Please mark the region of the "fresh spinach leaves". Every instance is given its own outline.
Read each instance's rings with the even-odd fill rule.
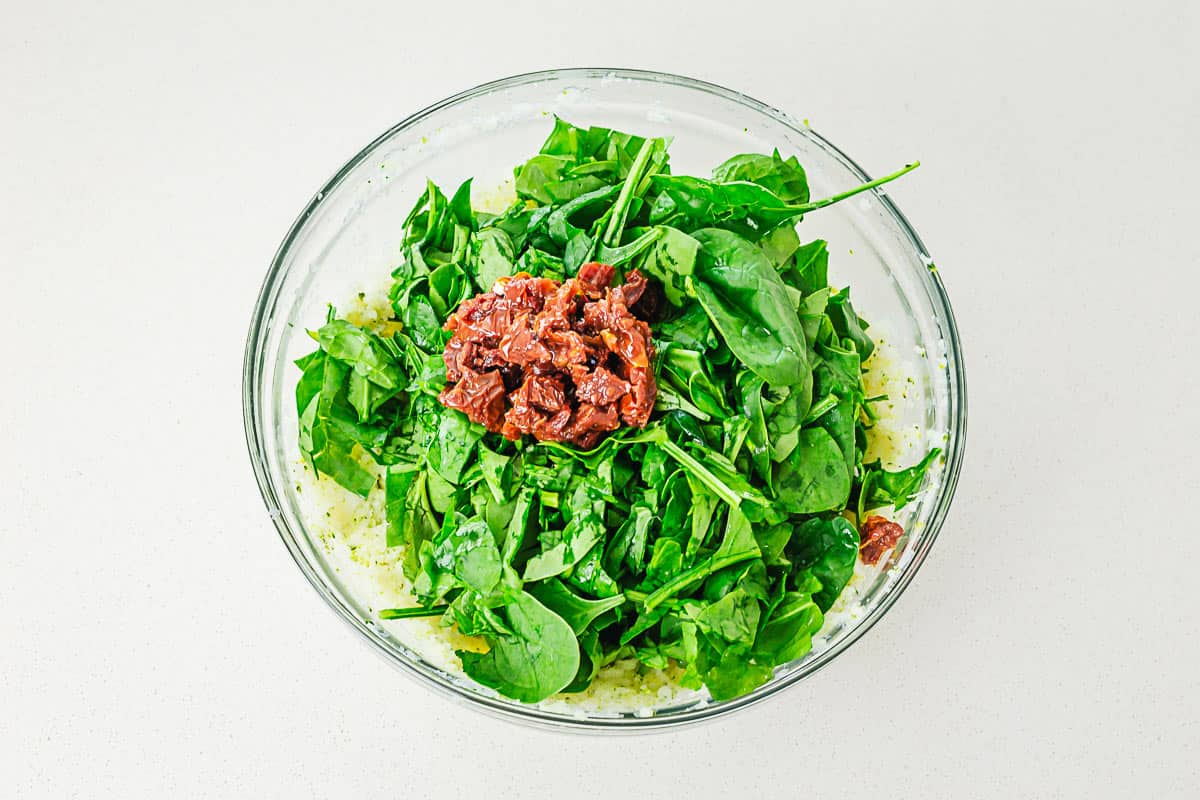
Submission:
[[[534,703],[562,690],[575,678],[580,662],[580,647],[574,632],[569,624],[527,592],[518,592],[506,601],[504,610],[511,633],[488,637],[490,649],[485,653],[458,651],[464,670],[473,679],[519,701]]]
[[[556,120],[539,152],[513,170],[517,202],[498,215],[474,211],[467,180],[448,196],[430,181],[402,224],[400,262],[392,273],[391,320],[376,326],[359,326],[333,312],[312,335],[319,349],[297,361],[298,442],[306,465],[361,497],[383,492],[387,545],[403,552],[401,567],[421,605],[380,611],[382,620],[435,616],[482,641],[481,652],[458,653],[467,675],[506,696],[532,704],[559,692],[584,690],[603,667],[619,659],[637,658],[644,669],[679,668],[683,684],[706,688],[718,701],[750,692],[771,678],[773,668],[806,656],[829,611],[855,572],[860,536],[849,518],[880,506],[904,507],[920,492],[940,451],[934,450],[913,467],[892,471],[862,460],[873,415],[863,387],[863,368],[876,348],[846,289],[830,288],[826,242],[803,241],[795,224],[807,213],[896,178],[906,170],[814,202],[801,164],[778,153],[733,155],[707,179],[671,173],[667,140]],[[445,382],[446,319],[463,300],[520,271],[561,281],[592,259],[649,277],[658,309],[649,319],[655,343],[656,410],[646,428],[617,430],[587,452],[562,443],[506,440],[436,402]]]

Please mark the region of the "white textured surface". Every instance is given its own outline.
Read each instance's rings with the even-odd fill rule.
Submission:
[[[1200,14],[1191,2],[954,4],[931,2],[688,4],[613,3],[580,7],[591,23],[541,4],[267,3],[9,4],[0,27],[0,300],[0,426],[0,794],[6,797],[631,796],[1195,797],[1200,790],[1198,605],[1194,591],[1200,393],[1194,330],[1198,278],[1200,79],[1194,53]],[[925,568],[891,614],[831,667],[783,696],[722,722],[650,738],[592,739],[525,730],[456,706],[411,684],[357,642],[303,581],[274,534],[253,484],[242,442],[239,390],[241,348],[253,298],[275,245],[311,192],[356,148],[414,108],[500,74],[566,64],[615,64],[677,71],[727,84],[804,117],[874,173],[916,156],[925,166],[890,190],[935,254],[961,324],[971,389],[968,451],[957,502]]]

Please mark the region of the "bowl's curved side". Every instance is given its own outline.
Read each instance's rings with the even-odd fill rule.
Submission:
[[[826,649],[781,670],[774,681],[745,696],[726,702],[671,709],[652,716],[579,717],[512,703],[466,687],[461,681],[426,663],[374,623],[332,577],[319,569],[322,559],[297,512],[281,456],[278,405],[280,400],[285,329],[293,320],[278,316],[289,291],[295,296],[295,252],[305,246],[310,221],[322,215],[346,184],[376,153],[418,124],[426,124],[441,112],[486,98],[533,86],[560,87],[621,82],[667,86],[730,102],[742,110],[764,115],[822,150],[857,180],[870,180],[865,171],[827,140],[778,109],[721,86],[675,75],[636,70],[588,68],[522,74],[474,87],[416,112],[380,135],[346,163],[305,206],[275,254],[255,304],[243,361],[243,414],[247,445],[260,491],[276,529],[304,576],[330,607],[388,661],[451,698],[510,720],[517,715],[523,720],[561,729],[642,731],[690,723],[749,706],[771,696],[823,668],[870,629],[896,601],[930,551],[951,504],[963,458],[966,426],[965,374],[956,325],[945,289],[921,240],[901,212],[881,190],[873,194],[922,266],[919,278],[935,317],[936,330],[945,346],[947,439],[936,499],[925,520],[926,527],[864,616]]]

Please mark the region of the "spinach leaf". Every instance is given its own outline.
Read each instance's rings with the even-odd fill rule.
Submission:
[[[296,366],[301,369],[303,373],[296,386],[296,407],[298,413],[302,413],[312,399],[320,393],[324,377],[324,362],[327,357],[323,350],[318,349],[295,361]]]
[[[826,289],[828,285],[828,264],[829,256],[826,242],[819,239],[799,247],[793,255],[793,266],[790,273],[793,277],[793,285],[806,295]]]
[[[813,576],[819,581],[820,590],[813,593],[813,600],[822,611],[828,611],[851,578],[857,561],[860,541],[857,528],[841,516],[828,519],[815,518],[808,520],[799,526],[792,540],[792,546],[797,564],[810,569]]]
[[[826,310],[835,331],[839,337],[851,340],[859,355],[860,360],[865,362],[874,351],[874,343],[865,331],[867,325],[855,312],[850,300],[848,287],[830,296]]]
[[[465,672],[473,679],[521,702],[536,703],[562,690],[575,678],[580,662],[579,644],[569,624],[527,592],[520,592],[511,598],[504,608],[511,634],[488,637],[489,651],[483,654],[466,651],[457,651]]]
[[[661,340],[676,343],[682,347],[703,352],[715,349],[718,343],[706,313],[697,303],[688,303],[680,315],[673,319],[661,322],[655,331],[656,336]]]
[[[621,587],[605,569],[603,563],[604,542],[597,542],[567,573],[566,579],[574,587],[600,598],[609,598],[621,595]]]
[[[865,510],[891,505],[898,510],[910,502],[914,494],[919,491],[929,466],[937,459],[941,452],[940,448],[933,448],[919,463],[909,468],[896,471],[885,471],[878,460],[864,466],[865,475],[862,485],[862,497],[861,508]]]
[[[434,556],[434,545],[432,541],[424,541],[419,548],[418,557],[419,568],[413,583],[413,591],[422,605],[429,606],[443,601],[446,597],[458,584],[454,576],[449,570],[438,564]]]
[[[474,284],[457,264],[457,256],[455,261],[445,263],[432,270],[427,280],[430,303],[436,315],[435,322],[445,318],[458,306],[461,301],[474,294]],[[437,345],[435,349],[440,350],[443,343],[443,338],[440,333],[440,325],[438,325],[439,332],[436,338]],[[468,241],[464,238],[461,245],[465,256]]]
[[[804,386],[810,381],[805,342],[798,318],[779,276],[760,249],[736,234],[720,229],[701,229],[692,234],[700,246],[692,288],[714,326],[737,358],[767,383],[780,386]]]
[[[514,510],[507,528],[501,555],[502,562],[507,565],[513,564],[514,559],[524,546],[528,532],[531,514],[536,496],[536,491],[526,486],[520,492],[516,500]]]
[[[736,563],[760,556],[760,551],[753,535],[750,522],[737,506],[730,506],[728,514],[725,532],[720,546],[712,555],[672,578],[645,598],[643,605],[646,610],[650,611],[687,587],[695,584],[717,571]]]
[[[456,223],[473,231],[477,226],[477,221],[471,205],[471,191],[472,179],[468,178],[460,184],[451,198],[450,203],[451,213]]]
[[[502,503],[507,501],[510,497],[512,478],[511,457],[502,455],[490,449],[481,442],[477,446],[478,450],[479,462],[484,480],[496,501]]]
[[[545,228],[550,240],[561,247],[567,246],[571,240],[584,232],[584,228],[576,225],[587,226],[591,221],[585,218],[589,214],[596,216],[595,210],[598,206],[607,204],[621,189],[617,186],[606,186],[594,191],[586,193],[555,209],[546,216]]]
[[[810,576],[801,581],[799,590],[785,592],[774,607],[758,635],[754,645],[754,657],[762,663],[774,666],[788,663],[807,654],[811,648],[812,636],[819,631],[823,623],[822,611],[814,600],[814,592],[821,584]]]
[[[785,203],[806,203],[810,197],[805,172],[794,155],[784,160],[776,148],[770,156],[759,154],[742,154],[733,156],[713,170],[713,180],[722,183],[737,181],[749,181],[764,187]]]
[[[472,253],[474,276],[474,283],[480,292],[491,291],[498,279],[515,273],[514,261],[515,251],[511,238],[501,228],[486,228],[475,234],[472,241]]]
[[[316,337],[322,348],[329,356],[349,365],[358,373],[384,389],[399,389],[403,384],[403,378],[400,370],[374,335],[344,320],[333,319],[317,331]]]
[[[814,369],[815,390],[819,394],[830,392],[842,398],[859,399],[863,397],[861,370],[859,355],[851,346],[845,346],[831,341],[827,343],[818,343],[816,350],[820,357],[820,361]]]
[[[659,231],[659,236],[638,264],[638,269],[648,276],[656,279],[662,284],[666,298],[673,306],[682,306],[693,293],[689,285],[689,277],[693,274],[700,245],[697,240],[673,227],[659,227],[652,229]]]
[[[709,449],[694,447],[696,454],[689,452],[665,437],[665,429],[659,428],[654,431],[658,435],[655,440],[681,467],[720,498],[731,505],[738,505],[743,501],[763,505],[767,502],[764,496],[737,472],[736,468],[724,461],[723,456]]]
[[[530,229],[540,217],[549,212],[547,207],[531,208],[523,201],[518,201],[503,213],[493,218],[481,222],[479,230],[497,229],[503,232],[508,236],[515,252],[520,252],[526,250],[530,233]]]
[[[515,176],[515,190],[518,197],[527,198],[545,204],[552,204],[555,200],[548,190],[549,186],[555,185],[559,180],[570,163],[570,159],[560,156],[540,154],[533,157],[517,170]]]
[[[374,438],[369,432],[350,423],[349,408],[345,398],[345,387],[349,368],[332,357],[326,357],[321,362],[321,388],[317,394],[311,396],[311,385],[305,387],[303,394],[310,397],[307,405],[300,415],[300,447],[316,470],[332,478],[345,488],[362,497],[367,497],[376,483],[376,476],[365,467],[357,454],[356,448]],[[316,361],[309,368],[316,370]]]
[[[715,701],[732,699],[747,694],[770,680],[772,671],[770,667],[748,661],[742,654],[728,653],[709,660],[703,675],[703,682]]]
[[[627,601],[622,594],[602,599],[594,600],[585,599],[574,593],[558,579],[551,579],[529,585],[528,591],[549,609],[557,614],[569,624],[576,635],[581,635],[595,619],[606,612],[619,607]]]
[[[450,202],[432,181],[426,181],[426,188],[402,224],[405,231],[404,245],[439,247],[444,246],[454,221]]]
[[[440,322],[431,302],[428,298],[413,291],[420,284],[413,284],[400,301],[403,305],[403,311],[399,316],[404,326],[404,330],[417,347],[428,353],[435,353],[441,350],[444,341]]]
[[[631,241],[623,245],[617,246],[600,245],[596,258],[603,263],[616,267],[621,267],[652,247],[664,234],[665,228],[653,227],[641,232]]]
[[[522,580],[527,582],[541,580],[561,574],[579,562],[604,536],[604,526],[598,516],[590,510],[574,517],[562,533],[562,540],[530,559],[526,564]]]
[[[646,579],[644,583],[644,588],[651,588],[661,586],[679,574],[683,567],[683,551],[678,539],[665,537],[655,540],[650,559],[646,569]]]
[[[762,553],[763,562],[770,566],[791,566],[790,562],[781,561],[786,547],[794,533],[795,527],[790,523],[785,523],[768,526],[761,525],[756,528],[755,533],[756,541]]]
[[[790,206],[767,189],[757,184],[745,181],[717,183],[689,176],[659,175],[653,177],[654,187],[659,193],[650,212],[650,222],[657,224],[669,224],[685,231],[714,226],[736,229],[741,234],[754,238],[780,224],[797,218],[805,212],[803,206]]]
[[[488,603],[487,597],[475,591],[468,589],[461,592],[449,605],[450,616],[461,633],[468,636],[485,636],[503,634],[512,635],[513,632]]]
[[[623,564],[635,577],[644,571],[644,559],[651,525],[654,520],[653,510],[646,503],[638,503],[631,509],[630,514],[610,542],[604,561],[606,571],[612,575],[619,575]]]
[[[661,493],[660,508],[660,525],[661,535],[676,540],[676,544],[681,544],[680,540],[684,535],[684,526],[690,518],[692,503],[692,493],[686,472],[678,469],[667,482]]]
[[[799,432],[805,413],[802,409],[808,409],[811,401],[811,395],[804,395],[789,388],[772,389],[770,401],[764,400],[764,409],[767,416],[766,423],[767,433],[771,443],[770,461],[781,462],[787,458],[799,443]]]
[[[394,391],[381,389],[357,372],[351,371],[348,378],[347,387],[347,400],[355,410],[359,421],[365,423],[370,422],[377,408],[392,395]]]
[[[570,684],[561,691],[564,693],[571,693],[580,692],[588,688],[602,667],[612,662],[606,657],[597,631],[588,631],[579,637],[580,651],[580,665],[575,677]]]
[[[630,211],[631,203],[639,192],[638,187],[644,177],[651,162],[651,158],[656,148],[661,152],[665,150],[665,143],[660,139],[646,139],[642,143],[626,177],[621,186],[620,192],[610,213],[609,220],[601,240],[604,245],[612,247],[618,243]]]
[[[448,605],[443,604],[438,606],[424,607],[419,606],[415,607],[402,608],[382,609],[377,613],[381,620],[393,620],[435,616],[440,616],[450,609]]]
[[[427,484],[426,474],[412,465],[400,464],[389,468],[385,480],[385,514],[387,522],[386,543],[388,547],[406,546],[404,561],[404,573],[412,581],[418,570],[418,555],[421,544],[430,539],[438,532],[439,525],[429,501],[426,488]]]
[[[851,481],[841,449],[824,428],[806,428],[800,432],[797,446],[786,460],[775,467],[774,482],[779,503],[787,512],[795,514],[812,514],[844,508],[849,498]]]
[[[709,605],[696,616],[697,623],[703,632],[719,637],[729,644],[749,647],[754,641],[758,626],[761,610],[758,602],[742,588],[738,588],[726,594],[719,600]]]
[[[699,549],[707,541],[719,501],[717,497],[699,485],[693,485],[691,489],[692,503],[690,517],[690,536],[687,541],[685,551],[686,559],[690,562]]]
[[[594,175],[583,175],[576,177],[570,177],[574,170],[568,169],[564,174],[563,179],[545,183],[540,187],[540,191],[550,198],[551,203],[565,203],[587,193],[607,185],[604,180]]]
[[[444,526],[433,541],[434,546],[431,554],[434,564],[443,571],[450,573],[465,586],[485,596],[496,589],[500,581],[502,571],[500,553],[490,527],[481,519],[473,519],[461,524]]]
[[[833,406],[816,421],[817,425],[827,431],[837,444],[844,457],[847,471],[853,475],[858,458],[856,435],[857,404],[847,400],[837,400]]]
[[[777,226],[762,237],[758,242],[759,246],[778,270],[784,272],[792,260],[792,256],[796,253],[800,246],[799,238],[794,225],[789,222],[786,222]],[[789,282],[785,278],[785,283]]]
[[[426,483],[430,504],[436,513],[445,515],[456,506],[456,498],[457,488],[454,484],[449,482],[434,470],[427,470],[426,475]]]
[[[480,425],[471,423],[464,413],[448,408],[441,408],[436,441],[431,443],[428,454],[430,466],[447,481],[452,484],[457,484],[472,455],[475,445],[486,430]]]
[[[759,477],[770,488],[772,484],[771,449],[763,402],[763,391],[765,384],[762,378],[747,370],[739,373],[736,380],[737,388],[741,397],[741,410],[749,425],[746,441],[748,445],[749,457],[752,465]]]
[[[640,613],[631,626],[622,633],[619,639],[619,644],[624,646],[663,621],[669,611],[664,607]]]
[[[551,254],[533,247],[528,247],[519,257],[510,274],[525,272],[536,277],[544,277],[561,281],[565,276],[565,268],[562,259]]]
[[[707,363],[700,352],[682,347],[665,347],[661,354],[661,372],[671,379],[676,386],[687,395],[693,405],[709,415],[721,418],[728,416],[729,412],[725,404],[723,387],[718,386],[708,372]]]
[[[744,181],[717,183],[687,176],[657,175],[652,179],[659,194],[650,213],[651,223],[669,223],[684,229],[716,224],[736,228],[743,234],[756,237],[782,223],[798,219],[804,214],[833,204],[896,179],[919,166],[917,161],[899,171],[820,200],[789,203],[761,185]]]
[[[594,152],[596,139],[600,138],[594,135],[590,136],[588,129],[580,128],[561,118],[556,115],[553,129],[539,150],[540,153],[562,157],[566,160],[577,162],[590,155]]]

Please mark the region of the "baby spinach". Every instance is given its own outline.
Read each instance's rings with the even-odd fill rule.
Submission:
[[[484,520],[474,519],[444,528],[440,535],[435,538],[431,558],[437,568],[450,573],[464,586],[486,596],[496,589],[501,577],[501,566],[500,553],[490,528]]]
[[[780,505],[791,514],[812,514],[845,508],[851,489],[851,477],[846,467],[843,455],[837,444],[824,428],[807,428],[800,431],[797,445],[788,458],[775,468],[774,481]]]
[[[653,229],[659,231],[659,235],[638,264],[638,268],[647,275],[658,280],[663,288],[667,301],[676,306],[683,306],[693,294],[688,279],[693,274],[700,245],[696,239],[673,227],[660,226]]]
[[[852,576],[857,560],[860,540],[858,532],[852,524],[843,517],[809,519],[800,525],[791,540],[790,549],[797,564],[810,570],[812,575],[819,581],[820,589],[812,593],[813,600],[822,611],[828,611]]]
[[[478,446],[478,453],[482,476],[496,501],[503,504],[508,498],[512,481],[512,457],[503,455],[490,449],[481,442]]]
[[[822,240],[814,240],[813,242],[800,246],[792,255],[789,268],[790,285],[796,286],[805,296],[828,289],[828,260],[829,256],[826,242]]]
[[[511,238],[502,229],[494,227],[481,230],[473,236],[471,253],[475,284],[479,292],[490,291],[499,278],[514,274],[514,265],[515,251]]]
[[[795,590],[785,591],[770,611],[755,641],[754,654],[756,659],[766,664],[775,665],[785,664],[802,656],[810,650],[812,637],[818,632],[823,622],[823,613],[814,598],[823,585],[810,573],[801,573]]]
[[[570,625],[561,617],[548,609],[529,593],[519,592],[509,599],[504,608],[511,634],[487,637],[490,650],[483,654],[467,651],[458,651],[465,673],[473,679],[521,702],[535,703],[561,691],[575,678],[580,662],[579,643]]]
[[[735,506],[729,509],[724,536],[720,545],[714,553],[694,566],[677,574],[645,598],[643,604],[646,609],[651,610],[685,588],[693,585],[719,570],[748,559],[760,556],[761,552],[753,535],[749,519]]]
[[[848,287],[830,296],[826,308],[826,312],[829,317],[834,330],[842,338],[849,339],[857,350],[860,357],[864,362],[874,352],[874,343],[866,332],[867,324],[855,312],[850,300]]]
[[[525,566],[523,580],[527,582],[542,580],[561,574],[579,562],[595,546],[602,541],[605,532],[603,524],[597,515],[589,511],[572,519],[563,530],[560,540],[529,560]]]
[[[603,556],[603,542],[598,542],[567,573],[566,579],[573,587],[602,599],[609,599],[621,595],[621,587],[605,569],[602,562]]]
[[[759,248],[736,234],[722,229],[706,228],[692,233],[700,245],[692,287],[696,296],[716,329],[739,360],[767,383],[782,386],[804,385],[808,380],[805,343],[798,317],[779,275]]]
[[[695,617],[698,626],[704,632],[722,639],[730,645],[741,645],[747,647],[753,644],[756,636],[761,610],[760,604],[743,589],[738,588],[726,594],[718,600],[707,605]]]
[[[327,353],[323,358],[312,360],[305,372],[319,373],[320,387],[314,394],[312,384],[318,379],[315,374],[309,376],[309,384],[298,388],[298,400],[307,400],[306,405],[299,412],[299,437],[301,449],[314,469],[332,478],[341,485],[359,496],[367,497],[376,484],[375,474],[365,466],[359,453],[378,442],[376,431],[355,424],[346,394],[349,368]]]
[[[891,505],[898,509],[910,502],[913,496],[920,488],[928,468],[942,452],[939,448],[933,448],[914,466],[896,471],[889,471],[882,468],[879,461],[864,465],[865,474],[860,492],[862,497],[861,508],[870,510],[882,506]]]
[[[809,200],[809,191],[805,173],[796,156],[784,160],[776,148],[770,156],[759,154],[742,154],[731,157],[713,170],[713,179],[718,182],[749,181],[764,187],[785,203],[803,203]]]
[[[326,355],[350,366],[358,374],[385,389],[399,389],[402,381],[401,370],[387,354],[376,336],[343,320],[333,319],[317,331],[316,337]]]
[[[606,612],[619,607],[627,601],[621,593],[604,599],[592,600],[581,597],[569,589],[559,580],[552,578],[532,585],[529,591],[548,608],[556,613],[566,621],[577,635],[583,633],[595,619]]]
[[[807,213],[892,180],[913,167],[824,199],[812,201],[805,171],[794,155],[734,154],[705,178],[672,173],[667,140],[556,119],[539,152],[513,169],[516,202],[497,215],[473,210],[469,179],[448,194],[430,180],[402,224],[389,294],[391,319],[361,326],[330,311],[313,336],[319,348],[295,362],[301,372],[295,388],[299,448],[305,465],[363,498],[382,491],[385,544],[396,549],[420,606],[380,610],[381,620],[441,615],[443,624],[482,640],[480,650],[458,652],[466,675],[516,701],[535,703],[556,693],[582,691],[613,661],[636,658],[647,669],[681,668],[681,681],[723,700],[750,692],[771,678],[773,668],[803,658],[855,570],[860,539],[848,513],[910,503],[940,451],[901,471],[862,462],[874,416],[863,385],[863,367],[876,350],[866,322],[851,303],[849,289],[830,288],[828,244],[803,240],[796,225]],[[459,304],[518,271],[562,281],[591,259],[613,265],[620,280],[636,269],[651,282],[635,309],[652,327],[657,402],[647,427],[614,431],[587,452],[557,441],[509,441],[436,402],[446,385],[445,324]]]
[[[431,442],[428,454],[429,466],[450,484],[457,484],[463,471],[471,459],[475,445],[485,433],[483,426],[469,422],[465,414],[448,408],[441,408],[436,440]]]

